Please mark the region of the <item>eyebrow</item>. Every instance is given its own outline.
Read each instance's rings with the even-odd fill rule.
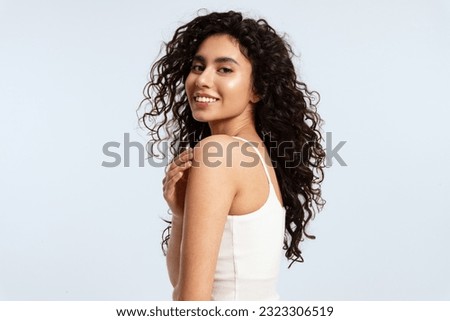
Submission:
[[[227,57],[219,57],[214,60],[215,63],[227,63],[225,62],[233,63],[239,66],[239,63],[235,60],[233,58]],[[206,60],[203,56],[199,55],[195,55],[193,59],[193,61],[198,61],[205,64]]]

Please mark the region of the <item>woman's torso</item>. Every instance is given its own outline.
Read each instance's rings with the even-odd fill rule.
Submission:
[[[268,166],[263,159],[264,147],[247,146],[249,151],[253,151],[255,159],[260,160],[249,167],[248,171],[256,171],[248,176],[254,178],[244,180],[250,185],[244,187],[238,202],[234,202],[226,221],[218,256],[213,287],[212,300],[275,300],[279,299],[276,289],[284,236],[285,222],[285,210],[280,201],[279,189],[274,170]],[[235,139],[248,143],[245,139],[239,137]]]

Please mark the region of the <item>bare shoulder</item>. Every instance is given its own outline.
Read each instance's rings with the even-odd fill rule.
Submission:
[[[217,135],[212,135],[205,138],[198,142],[194,148],[193,167],[204,167],[221,169],[228,172],[235,171],[239,167],[232,164],[239,164],[242,160],[244,155],[240,147],[242,142],[231,136],[222,134]]]
[[[236,142],[238,140],[231,136],[223,134],[218,134],[216,135],[211,135],[203,139],[196,144],[195,148],[200,149],[202,149],[212,147],[226,147],[230,144]]]

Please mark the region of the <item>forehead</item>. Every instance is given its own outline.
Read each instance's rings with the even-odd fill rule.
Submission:
[[[222,57],[227,57],[231,58],[235,60],[240,64],[250,64],[247,58],[242,54],[240,50],[239,43],[236,39],[228,35],[212,35],[207,38],[202,42],[197,51],[195,55],[201,56],[207,61],[213,61],[217,58]]]

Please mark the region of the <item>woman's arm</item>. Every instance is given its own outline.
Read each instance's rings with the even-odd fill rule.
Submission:
[[[224,227],[233,200],[237,191],[237,182],[230,161],[234,158],[232,154],[227,155],[227,145],[233,141],[231,137],[224,135],[215,135],[202,140],[194,150],[194,157],[187,184],[184,210],[180,255],[179,278],[173,294],[173,300],[210,300],[211,296],[216,264]]]
[[[168,243],[166,262],[170,281],[174,288],[178,282],[180,255],[180,247],[182,236],[182,230],[184,207],[186,186],[190,167],[190,161],[193,156],[191,149],[183,152],[175,158],[167,169],[166,175],[163,180],[163,195],[172,212],[172,222],[170,232],[170,237]]]
[[[179,273],[180,257],[180,250],[182,235],[183,217],[178,215],[173,215],[172,219],[172,223],[170,233],[170,238],[168,242],[168,246],[167,250],[166,261],[169,278],[172,285],[175,288],[178,282]]]

